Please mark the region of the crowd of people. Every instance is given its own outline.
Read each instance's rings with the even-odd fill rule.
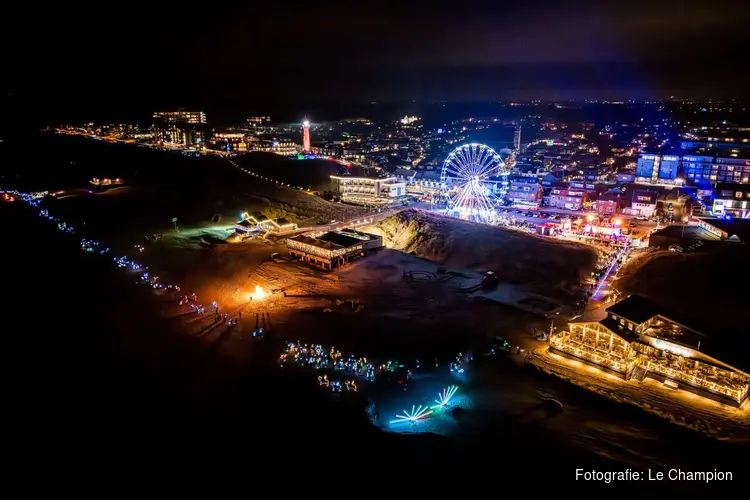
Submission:
[[[605,287],[610,276],[617,273],[619,269],[625,262],[629,249],[627,245],[623,247],[609,247],[600,257],[596,268],[592,273],[591,279],[582,285],[584,292],[584,297],[577,302],[574,317],[583,314],[587,304],[592,298],[599,299],[601,290]],[[619,296],[619,292],[612,287],[608,292],[606,299],[608,301],[616,301]]]
[[[302,344],[298,342],[288,342],[285,351],[280,357],[280,365],[293,364],[297,366],[312,368],[318,370],[332,370],[359,377],[369,382],[375,382],[378,376],[386,372],[393,372],[402,366],[395,360],[380,363],[365,357],[357,357],[353,354],[346,356],[339,350],[334,347],[328,349],[318,344]]]
[[[316,369],[328,369],[347,373],[361,377],[372,383],[376,380],[376,372],[380,370],[385,369],[386,365],[377,366],[373,361],[363,357],[359,359],[353,355],[345,357],[342,352],[334,347],[327,349],[317,344],[302,344],[298,342],[288,342],[285,352],[280,357],[281,367],[289,363],[304,367],[310,367]]]

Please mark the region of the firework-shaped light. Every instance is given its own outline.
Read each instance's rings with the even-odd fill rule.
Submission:
[[[435,401],[436,405],[431,408],[435,409],[438,408],[442,408],[448,405],[457,391],[457,386],[453,385],[443,389],[439,394],[438,392],[438,397]]]
[[[410,422],[415,423],[419,421],[427,418],[433,411],[427,406],[418,405],[420,406],[413,406],[411,411],[407,411],[405,410],[403,415],[396,415],[396,420],[393,420],[389,423],[393,424],[406,422]]]

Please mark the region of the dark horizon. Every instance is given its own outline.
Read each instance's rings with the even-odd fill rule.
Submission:
[[[301,121],[305,116],[316,122],[336,121],[352,118],[366,118],[376,120],[397,118],[405,114],[435,114],[441,104],[454,110],[445,116],[499,116],[503,114],[497,105],[502,103],[539,101],[543,104],[568,103],[584,106],[589,101],[631,102],[637,104],[652,101],[667,101],[671,98],[747,103],[746,98],[699,96],[684,94],[640,98],[631,94],[590,94],[581,98],[565,97],[555,98],[511,98],[460,100],[417,100],[387,101],[367,100],[270,103],[243,102],[235,99],[208,101],[196,98],[154,100],[138,99],[113,102],[111,106],[102,106],[101,101],[78,100],[72,95],[63,102],[42,104],[31,95],[12,93],[10,108],[5,117],[10,118],[9,127],[27,125],[32,128],[69,124],[98,123],[130,123],[144,125],[151,123],[153,112],[181,109],[206,112],[209,124],[219,126],[243,124],[249,116],[270,116],[274,123],[289,123]],[[31,108],[23,106],[35,100],[40,106]],[[506,114],[511,112],[505,107]]]
[[[25,46],[28,57],[13,86],[12,104],[36,123],[137,120],[158,109],[188,108],[206,110],[210,121],[237,121],[248,115],[262,114],[283,120],[297,119],[308,112],[331,108],[341,119],[340,109],[368,102],[399,103],[440,101],[632,99],[639,100],[667,99],[671,96],[725,99],[750,97],[744,81],[744,28],[749,12],[735,1],[687,2],[676,8],[673,2],[656,0],[612,6],[586,0],[563,3],[543,0],[528,2],[472,2],[459,8],[381,3],[378,8],[334,2],[296,6],[263,4],[212,10],[197,17],[193,11],[150,6],[148,13],[104,6],[94,11],[74,5],[47,11],[35,26],[35,43]]]

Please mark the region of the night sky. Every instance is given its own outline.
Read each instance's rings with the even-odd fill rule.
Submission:
[[[641,99],[679,95],[706,97],[742,97],[747,91],[747,11],[740,2],[706,1],[593,2],[520,0],[516,2],[297,2],[192,4],[170,2],[168,8],[118,2],[90,8],[66,2],[41,9],[32,26],[35,37],[16,95],[28,99],[39,115],[52,119],[126,119],[146,115],[155,108],[198,107],[229,117],[276,112],[325,103],[451,100],[628,98]]]

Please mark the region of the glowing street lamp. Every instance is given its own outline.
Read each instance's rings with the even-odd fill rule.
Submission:
[[[614,219],[613,221],[614,225],[619,226],[623,223],[622,222],[620,219]]]
[[[588,215],[587,218],[588,222],[593,222],[595,217],[593,216],[595,215]]]

